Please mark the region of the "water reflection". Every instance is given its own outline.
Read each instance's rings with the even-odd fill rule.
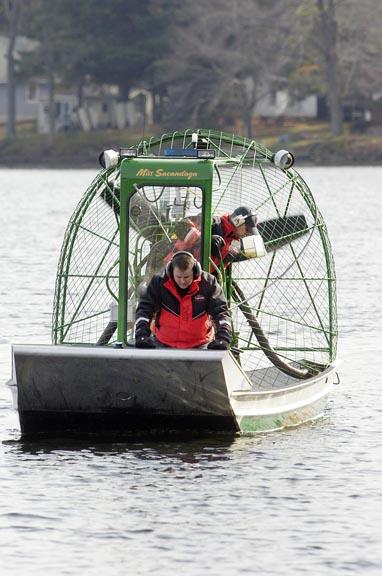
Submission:
[[[203,460],[211,461],[227,459],[238,441],[239,437],[232,435],[217,435],[199,438],[177,435],[171,438],[167,436],[140,440],[122,441],[109,441],[93,439],[77,439],[65,437],[52,439],[36,440],[11,439],[2,442],[3,446],[12,451],[15,456],[32,455],[73,453],[80,457],[83,454],[103,457],[107,456],[128,454],[143,460],[157,460],[175,458],[184,462],[193,463]]]

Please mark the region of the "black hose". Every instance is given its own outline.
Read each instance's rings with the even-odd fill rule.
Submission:
[[[245,317],[257,340],[261,349],[272,364],[282,372],[290,376],[300,379],[305,379],[310,377],[313,375],[307,369],[300,369],[289,364],[280,358],[272,347],[255,316],[252,312],[250,307],[247,303],[244,294],[236,283],[232,281],[234,299],[238,304],[239,308]]]
[[[96,343],[96,346],[104,346],[109,343],[109,342],[115,331],[117,327],[117,322],[115,321],[109,321],[109,322],[103,331],[101,335]]]

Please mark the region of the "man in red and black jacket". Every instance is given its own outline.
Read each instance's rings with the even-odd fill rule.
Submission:
[[[240,240],[246,236],[250,235],[257,234],[256,226],[257,222],[256,216],[251,213],[250,209],[244,206],[240,206],[234,210],[232,214],[223,214],[222,216],[213,218],[211,233],[211,256],[213,261],[218,265],[223,261],[225,267],[235,261],[239,261],[247,258],[242,258],[240,254]]]
[[[164,275],[154,275],[140,299],[136,313],[135,342],[137,348],[153,348],[162,346],[176,348],[191,348],[206,347],[210,349],[228,349],[231,339],[231,326],[230,315],[225,297],[216,279],[212,274],[202,271],[197,260],[189,252],[177,252],[168,264]]]

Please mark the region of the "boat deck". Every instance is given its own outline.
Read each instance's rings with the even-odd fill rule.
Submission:
[[[254,392],[261,391],[273,391],[286,388],[302,382],[300,380],[281,372],[278,368],[272,366],[265,368],[244,372],[252,385],[252,389]]]

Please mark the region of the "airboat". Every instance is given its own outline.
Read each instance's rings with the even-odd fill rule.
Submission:
[[[115,434],[121,437],[143,433],[202,432],[256,433],[283,429],[315,420],[323,415],[329,393],[336,382],[336,307],[334,263],[327,229],[305,180],[293,169],[293,156],[285,149],[274,153],[254,140],[216,131],[202,129],[180,131],[141,141],[130,148],[104,151],[100,157],[102,168],[79,202],[67,226],[58,265],[53,308],[51,345],[12,345],[13,371],[11,386],[23,436],[76,434]],[[134,321],[138,295],[153,274],[162,271],[168,255],[185,242],[184,222],[191,222],[201,231],[196,253],[202,268],[216,274],[230,306],[234,339],[230,351],[162,349],[146,350],[134,348]],[[211,259],[211,220],[216,214],[231,213],[239,205],[249,206],[257,216],[257,234],[262,238],[262,251],[254,241],[228,268]]]

